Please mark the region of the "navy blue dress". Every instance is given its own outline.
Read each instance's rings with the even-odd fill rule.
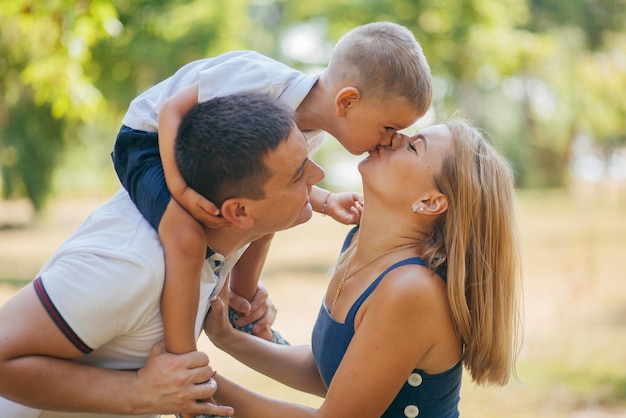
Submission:
[[[460,391],[462,376],[462,364],[460,360],[454,367],[442,373],[432,375],[418,369],[414,369],[393,401],[382,417],[387,418],[413,417],[426,418],[454,418],[459,416],[458,405],[460,398]],[[358,311],[362,304],[376,288],[389,271],[401,266],[409,264],[426,265],[420,258],[415,257],[403,260],[389,267],[365,290],[355,302],[346,316],[345,323],[339,323],[332,318],[326,306],[323,302],[312,334],[312,348],[314,359],[324,383],[328,388],[354,334],[354,320]],[[356,228],[349,233],[342,252],[348,247]]]

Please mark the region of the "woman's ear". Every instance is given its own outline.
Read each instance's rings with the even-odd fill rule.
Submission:
[[[436,215],[440,214],[444,212],[448,209],[448,201],[445,195],[438,193],[437,195],[429,199],[425,203],[425,205],[432,214]]]
[[[343,87],[337,94],[335,99],[335,103],[339,117],[345,117],[349,109],[350,109],[361,99],[361,95],[359,90],[355,87]]]
[[[446,211],[448,207],[448,201],[445,195],[439,193],[434,196],[414,202],[412,208],[414,213],[419,213],[431,215],[438,215]]]
[[[222,204],[221,211],[222,217],[226,220],[233,226],[242,229],[248,229],[252,227],[254,223],[254,221],[245,204],[245,199],[235,198],[228,199]]]

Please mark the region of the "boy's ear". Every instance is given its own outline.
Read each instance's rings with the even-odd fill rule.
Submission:
[[[352,108],[356,102],[357,102],[361,99],[361,95],[359,90],[355,87],[343,87],[337,94],[335,99],[335,103],[339,117],[343,117],[347,114],[348,110]]]
[[[252,227],[254,223],[254,221],[245,204],[245,199],[235,198],[228,199],[222,204],[221,211],[221,216],[233,226],[242,229],[248,229]]]

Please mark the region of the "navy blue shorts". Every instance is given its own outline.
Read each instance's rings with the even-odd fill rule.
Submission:
[[[159,152],[158,141],[158,136],[156,132],[148,132],[132,129],[123,125],[118,134],[114,149],[111,154],[116,172],[121,183],[128,192],[132,200],[143,215],[157,231],[164,212],[171,199],[171,195],[166,185],[162,163]]]

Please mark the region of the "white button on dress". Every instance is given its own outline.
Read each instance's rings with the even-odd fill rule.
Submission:
[[[405,407],[404,412],[405,417],[410,418],[414,418],[418,416],[419,414],[419,410],[417,406],[413,405],[407,405],[409,406]]]
[[[413,387],[416,387],[421,385],[423,380],[422,376],[418,373],[412,373],[407,380],[408,384]]]

